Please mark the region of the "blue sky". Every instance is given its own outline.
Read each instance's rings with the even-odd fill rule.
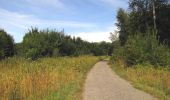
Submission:
[[[26,32],[32,27],[37,27],[41,29],[49,28],[52,29],[61,30],[64,28],[66,34],[73,36],[78,36],[85,40],[92,42],[107,41],[109,41],[109,32],[113,32],[116,28],[114,24],[116,21],[116,13],[118,8],[127,8],[128,6],[128,0],[0,0],[0,28],[1,28],[5,29],[8,33],[12,35],[16,43],[17,42],[21,42]]]

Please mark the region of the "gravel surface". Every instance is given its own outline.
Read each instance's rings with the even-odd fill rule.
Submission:
[[[101,61],[96,64],[88,74],[84,87],[83,98],[83,100],[156,100],[156,98],[155,98],[149,94],[146,93],[142,91],[135,89],[130,83],[125,80],[121,78],[116,74],[111,69],[107,64],[107,61]]]

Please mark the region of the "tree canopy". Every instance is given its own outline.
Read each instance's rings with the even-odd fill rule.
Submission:
[[[123,45],[124,43],[127,39],[129,35],[134,35],[138,33],[142,34],[144,36],[148,35],[148,30],[153,30],[154,28],[154,24],[153,5],[155,6],[156,18],[156,22],[157,36],[160,42],[165,42],[170,45],[170,7],[168,0],[129,0],[129,9],[127,9],[127,11],[122,9],[122,8],[118,10],[117,17],[118,23],[116,24],[119,29],[120,39]]]
[[[14,55],[14,41],[12,37],[8,34],[7,35],[7,31],[6,33],[3,29],[0,29],[0,59],[2,59],[6,57],[9,57]]]
[[[38,30],[38,28],[31,28],[26,34],[23,39],[23,42],[19,44],[16,45],[16,50],[20,52],[17,52],[17,55],[23,56],[27,58],[30,58],[34,60],[40,57],[48,56],[48,57],[67,56],[71,56],[90,55],[96,55],[94,56],[109,55],[112,51],[112,44],[110,43],[105,42],[97,43],[91,43],[83,40],[79,37],[72,37],[68,35],[64,35],[66,34],[62,31],[48,30],[50,29],[42,30]]]

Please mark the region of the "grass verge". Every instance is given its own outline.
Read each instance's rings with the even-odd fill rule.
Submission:
[[[157,68],[157,69],[153,67],[153,66],[149,64],[143,65],[138,65],[131,67],[126,67],[125,63],[121,60],[114,62],[114,64],[111,64],[112,69],[121,77],[129,81],[135,88],[143,90],[153,95],[159,99],[162,100],[170,100],[170,71],[166,69],[161,68]]]
[[[80,57],[71,57],[49,58],[43,58],[36,61],[32,61],[26,60],[22,58],[11,58],[4,60],[0,62],[0,100],[53,100],[79,100],[83,97],[81,97],[82,87],[87,73],[98,60],[98,58],[93,56],[82,56]]]

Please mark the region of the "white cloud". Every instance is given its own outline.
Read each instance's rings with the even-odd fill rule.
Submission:
[[[112,27],[108,26],[110,27],[103,28],[104,31],[102,31],[99,29],[97,29],[101,31],[96,31],[82,32],[78,32],[75,34],[71,36],[80,37],[84,40],[91,42],[103,42],[101,41],[111,42],[110,36],[112,35],[109,33],[115,34],[115,32],[114,31],[118,28],[116,26]]]
[[[20,28],[24,28],[26,29],[30,27],[30,26],[45,27],[51,26],[62,27],[80,28],[87,28],[92,27],[90,28],[96,27],[96,25],[92,23],[79,22],[75,21],[69,21],[55,20],[51,20],[41,19],[36,17],[32,15],[28,15],[20,14],[15,12],[11,12],[7,10],[1,9],[0,10],[0,17],[1,21],[0,21],[1,23],[0,24],[7,23],[10,25],[12,25],[16,26]]]
[[[97,32],[81,32],[74,35],[76,37],[80,37],[84,40],[91,42],[101,42],[102,41],[111,42],[110,38],[109,40],[110,34],[110,32],[108,31],[103,32],[105,31],[102,32],[102,31],[99,32],[95,31]]]
[[[49,20],[37,18],[36,16],[30,15],[21,14],[16,12],[13,12],[3,9],[0,8],[0,27],[5,29],[7,32],[11,32],[11,33],[14,37],[16,42],[20,42],[22,41],[22,37],[23,37],[25,33],[20,33],[20,36],[18,33],[15,37],[15,33],[19,32],[23,32],[27,31],[27,29],[31,27],[31,26],[41,28],[49,28],[47,27],[53,28],[57,28],[61,29],[65,28],[69,28],[77,30],[78,29],[92,29],[97,27],[97,25],[93,23],[89,23],[73,21],[57,20]],[[18,39],[20,40],[16,40],[16,39]],[[21,38],[18,38],[19,37]]]

